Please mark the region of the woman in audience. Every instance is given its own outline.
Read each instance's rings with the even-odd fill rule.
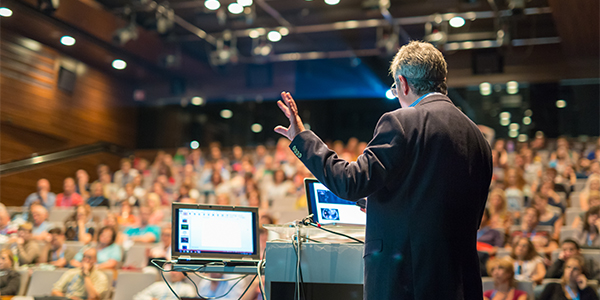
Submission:
[[[502,189],[497,188],[492,190],[489,197],[489,201],[490,223],[491,228],[496,229],[503,228],[505,233],[508,233],[511,225],[513,223],[511,215],[507,210],[507,206],[505,194]]]
[[[107,226],[112,227],[117,234],[117,236],[115,242],[116,243],[120,245],[122,245],[122,244],[124,240],[124,236],[120,229],[120,225],[119,224],[117,215],[114,213],[109,213],[103,221],[103,226]]]
[[[600,192],[596,191],[591,191],[589,195],[588,200],[589,207],[600,206]],[[572,228],[578,228],[582,225],[584,218],[585,220],[585,215],[587,211],[584,211],[575,218],[572,224]]]
[[[576,235],[576,241],[580,244],[582,248],[600,248],[600,236],[599,232],[600,226],[600,206],[594,206],[587,211],[585,215],[583,224],[582,226]]]
[[[505,258],[498,259],[492,259],[487,262],[487,272],[490,274],[494,281],[494,290],[489,290],[484,292],[484,300],[527,300],[528,296],[526,292],[516,289],[516,284],[514,276],[515,275],[512,260]]]
[[[545,196],[548,200],[548,204],[559,209],[561,213],[564,213],[566,209],[565,205],[563,203],[563,198],[555,191],[556,185],[552,180],[547,180],[541,184],[538,192]],[[566,199],[565,200],[566,203]]]
[[[293,183],[287,179],[285,174],[282,169],[277,169],[274,174],[274,181],[272,185],[267,189],[267,198],[269,206],[272,207],[274,202],[284,200],[282,199],[292,194],[294,189]]]
[[[98,235],[98,239],[96,247],[97,253],[97,267],[100,269],[117,269],[122,259],[122,250],[120,246],[115,243],[116,237],[116,233],[113,227],[107,226],[101,228]],[[90,247],[83,247],[80,251],[70,262],[71,266],[78,268],[80,267],[84,252]]]
[[[92,241],[94,234],[96,226],[92,220],[92,215],[90,206],[86,204],[82,204],[77,206],[74,214],[65,222],[65,226],[66,230],[65,234],[68,241],[79,241],[83,243],[83,244],[87,244]]]
[[[150,218],[148,222],[150,224],[156,225],[160,224],[163,220],[164,218],[164,214],[160,205],[161,201],[159,195],[155,193],[150,193],[148,194],[147,195],[147,203],[150,208],[152,212]]]
[[[560,235],[560,231],[562,227],[563,222],[563,218],[561,213],[559,209],[552,209],[553,207],[548,204],[548,198],[541,193],[536,193],[533,200],[533,205],[535,209],[539,211],[540,215],[538,226],[552,226],[554,229],[552,237],[554,240],[558,240]]]
[[[568,300],[572,299],[583,300],[599,300],[598,296],[594,290],[591,287],[587,286],[587,279],[583,273],[584,261],[582,257],[577,255],[570,258],[566,261],[565,267],[561,283],[551,283],[547,284],[540,297],[539,300]]]
[[[582,210],[589,210],[588,199],[591,191],[596,191],[600,192],[600,175],[594,174],[590,175],[588,179],[584,188],[579,195],[580,195],[579,199]]]
[[[529,193],[529,189],[526,190],[525,181],[522,176],[521,171],[515,168],[509,168],[505,174],[504,189],[506,198],[507,200],[508,210],[512,213],[514,218],[516,219],[520,217],[520,212],[525,204],[525,198]]]
[[[0,250],[0,295],[5,296],[16,295],[19,291],[21,282],[20,277],[20,273],[14,270],[14,265],[13,254],[9,249],[5,248],[5,249]]]
[[[133,208],[129,202],[127,201],[124,201],[120,202],[120,212],[117,218],[118,224],[122,226],[129,226],[137,223],[138,221],[137,217],[133,215]]]
[[[129,182],[131,183],[126,183],[124,187],[120,189],[117,196],[120,201],[128,201],[131,206],[135,206],[139,207],[141,203],[140,198],[137,197],[134,192],[134,187],[135,189],[133,182]]]
[[[531,241],[527,237],[522,237],[513,245],[513,249],[510,256],[514,261],[515,277],[517,280],[524,281],[532,281],[539,284],[543,279],[545,277],[546,271],[542,257],[538,255]]]

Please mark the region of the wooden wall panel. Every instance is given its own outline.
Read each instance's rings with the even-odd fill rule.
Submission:
[[[75,60],[62,55],[58,51],[3,29],[1,33],[0,54],[0,163],[28,157],[33,153],[46,153],[101,141],[105,141],[131,148],[135,148],[135,140],[137,111],[131,99],[133,90],[132,86]],[[57,87],[59,66],[75,71],[77,75],[73,92],[67,92]]]
[[[18,206],[22,205],[29,194],[36,191],[37,180],[41,178],[45,178],[49,180],[51,185],[51,191],[57,194],[62,192],[62,187],[64,179],[68,177],[74,177],[77,170],[82,169],[86,170],[90,176],[90,182],[97,180],[96,169],[99,164],[108,164],[113,172],[119,169],[119,162],[121,157],[108,153],[98,153],[60,162],[42,165],[26,171],[5,175],[0,177],[0,202],[8,206]]]

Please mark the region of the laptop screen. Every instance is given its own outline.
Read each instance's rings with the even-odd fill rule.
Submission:
[[[228,259],[257,258],[259,253],[258,244],[258,209],[250,207],[241,207],[210,205],[187,204],[173,203],[173,236],[172,251],[175,256],[185,255],[194,258],[205,258],[209,259],[218,258]]]
[[[314,215],[313,219],[322,224],[336,224],[359,225],[366,225],[366,215],[355,202],[342,199],[338,197],[324,185],[315,179],[305,179],[305,188],[307,196],[307,205],[309,209],[309,213]]]

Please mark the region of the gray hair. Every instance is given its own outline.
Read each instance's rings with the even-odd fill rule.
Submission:
[[[446,77],[447,73],[447,64],[441,52],[429,43],[417,41],[412,41],[401,47],[391,63],[390,72],[394,77],[395,82],[400,75],[405,77],[410,87],[416,95],[420,96],[429,92],[437,92],[445,94],[447,93]]]

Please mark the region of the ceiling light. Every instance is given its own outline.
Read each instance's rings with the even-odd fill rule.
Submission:
[[[254,29],[249,32],[249,37],[254,39],[259,37],[260,35],[259,31],[255,29]]]
[[[223,109],[222,111],[221,109],[220,116],[225,119],[230,119],[233,115],[232,111],[228,109]]]
[[[518,130],[510,130],[508,135],[510,136],[508,137],[515,138],[519,135],[519,134]]]
[[[255,123],[251,125],[251,128],[252,132],[256,133],[260,133],[261,132],[263,128],[261,124],[257,123]]]
[[[510,120],[511,116],[510,112],[501,112],[503,113],[499,113],[501,114],[499,115],[501,119],[503,119]]]
[[[281,35],[282,36],[287,36],[289,33],[289,29],[285,27],[281,27],[280,29],[279,27],[279,32]]]
[[[324,2],[329,5],[335,5],[339,3],[341,1],[339,0],[325,0]]]
[[[524,115],[528,117],[531,117],[532,115],[532,111],[531,109],[527,109],[526,111],[525,109]]]
[[[386,91],[386,95],[385,93],[387,99],[392,100],[396,98],[393,94],[392,90],[390,89]]]
[[[486,96],[491,95],[492,90],[491,89],[491,84],[487,82],[484,82],[479,85],[480,93],[481,95]]]
[[[267,36],[268,40],[272,42],[276,42],[280,41],[282,37],[280,33],[278,31],[272,30],[274,31],[270,31]]]
[[[508,82],[507,83],[507,93],[510,94],[514,94],[518,93],[519,89],[519,85],[517,81],[510,81]]]
[[[202,105],[204,103],[204,99],[202,97],[196,96],[191,99],[191,103],[196,106]]]
[[[565,100],[557,100],[556,103],[556,107],[559,108],[565,108],[567,104]]]
[[[118,70],[122,70],[126,68],[127,67],[127,63],[123,60],[119,59],[114,59],[112,63],[112,67]]]
[[[504,126],[508,126],[510,124],[510,120],[508,119],[501,119],[500,122],[501,125]]]
[[[512,123],[509,125],[509,129],[511,130],[515,130],[513,131],[519,130],[520,126],[518,123]]]
[[[70,46],[74,45],[76,41],[73,37],[69,36],[62,36],[60,40],[61,44],[65,45],[66,46]]]
[[[532,121],[531,117],[527,116],[526,115],[523,119],[523,121],[522,121],[524,125],[529,125],[533,122]]]
[[[245,7],[247,6],[251,6],[253,3],[253,1],[251,0],[237,0],[237,3]]]
[[[205,7],[210,10],[215,10],[219,9],[221,5],[219,1],[217,0],[206,0],[204,4]]]
[[[0,16],[4,17],[8,17],[12,16],[13,13],[11,9],[4,7],[0,7]]]
[[[450,27],[451,26],[457,28],[461,27],[465,25],[465,19],[461,17],[457,16],[454,17],[449,20]]]
[[[528,140],[528,136],[525,134],[519,134],[518,137],[518,141],[521,142],[526,142]]]
[[[194,150],[199,148],[199,142],[195,140],[193,141],[191,141],[190,144],[190,148],[193,149],[194,149]]]
[[[230,13],[235,14],[239,14],[243,12],[244,8],[243,6],[237,3],[232,3],[228,5],[228,9]]]

